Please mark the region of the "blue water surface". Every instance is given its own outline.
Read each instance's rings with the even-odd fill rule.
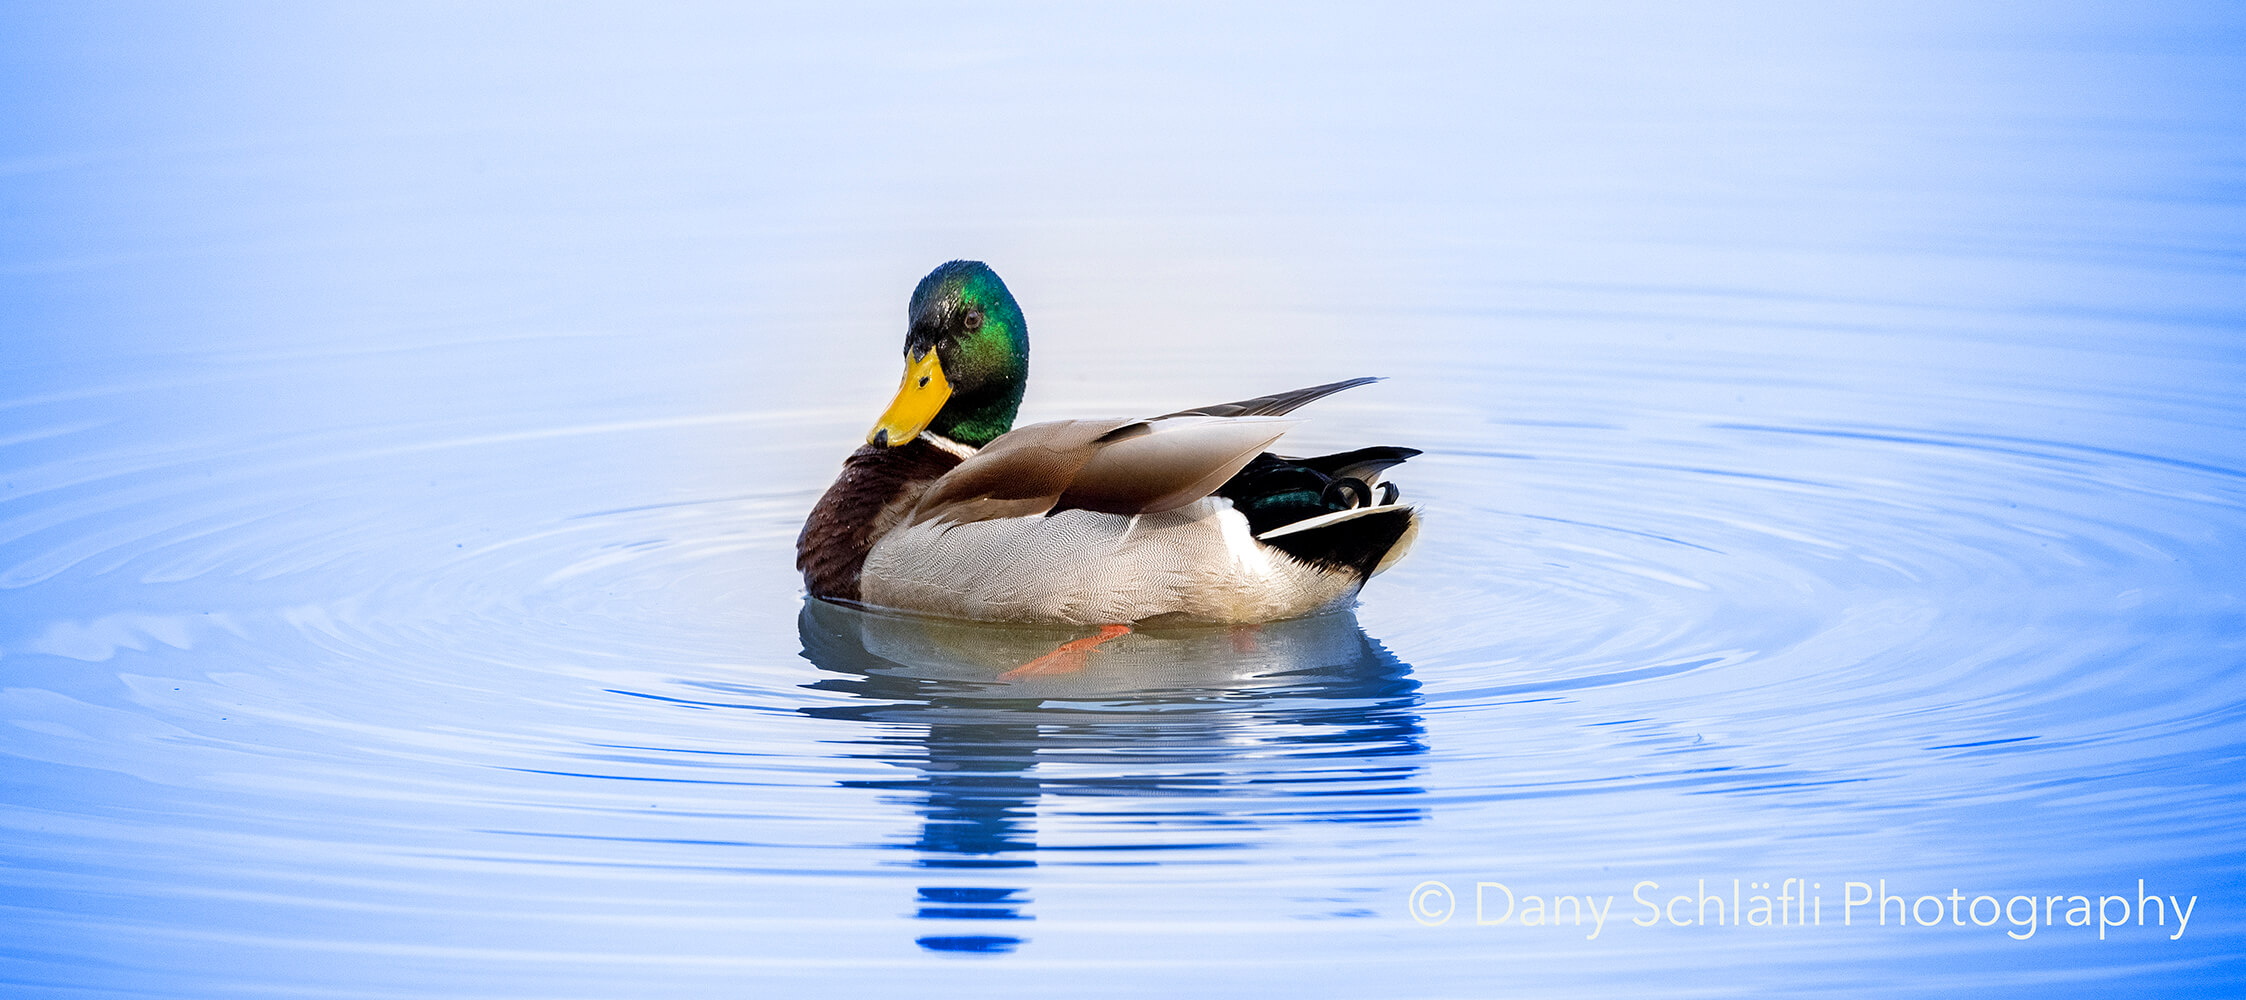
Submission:
[[[0,21],[0,986],[21,997],[540,997],[843,995],[2217,995],[2246,990],[2246,151],[2246,17],[2227,5],[1888,4],[1408,8],[1102,7],[11,5]],[[955,256],[990,261],[1024,305],[1035,349],[1026,418],[1159,412],[1368,373],[1389,378],[1307,408],[1291,450],[1402,444],[1426,451],[1393,476],[1427,517],[1419,547],[1347,612],[1248,630],[1153,630],[1111,642],[1074,674],[1000,677],[1078,632],[937,622],[807,603],[791,562],[800,520],[888,398],[912,282]]]

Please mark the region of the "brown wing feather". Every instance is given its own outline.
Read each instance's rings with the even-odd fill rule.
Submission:
[[[1187,417],[1145,422],[1148,433],[1120,438],[1112,433],[1086,460],[1056,504],[1056,509],[1084,509],[1121,514],[1157,513],[1183,506],[1215,491],[1298,422],[1273,418],[1231,418]]]
[[[1361,377],[1235,402],[1211,405],[1141,420],[1070,420],[1027,425],[1001,436],[939,480],[921,496],[909,517],[910,523],[940,520],[959,523],[1042,514],[1061,509],[1082,509],[1129,515],[1171,510],[1211,494],[1294,424],[1271,419],[1324,396],[1380,379]]]
[[[1152,419],[1183,416],[1274,416],[1283,415],[1305,404],[1346,389],[1382,380],[1381,377],[1359,377],[1235,402],[1215,404],[1176,412]]]
[[[1000,437],[936,483],[921,499],[909,519],[911,524],[934,520],[965,522],[1043,514],[1060,509],[1084,509],[1127,515],[1171,510],[1210,494],[1295,423],[1268,418],[1222,419],[1201,417],[1159,421],[1061,421],[1027,426]]]
[[[1051,510],[1105,435],[1139,422],[1129,419],[1069,420],[1026,425],[998,437],[936,483],[922,498],[910,518],[911,524],[936,519],[964,522],[1040,514]]]

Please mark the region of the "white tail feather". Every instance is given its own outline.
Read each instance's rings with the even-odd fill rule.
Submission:
[[[1395,504],[1358,507],[1317,516],[1278,527],[1255,536],[1260,542],[1386,511],[1407,510],[1411,508]]]

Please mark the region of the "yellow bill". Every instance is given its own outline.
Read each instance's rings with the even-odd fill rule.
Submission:
[[[910,359],[897,395],[868,437],[868,443],[900,446],[912,440],[931,422],[951,395],[952,390],[942,371],[937,352],[931,349],[917,359]]]

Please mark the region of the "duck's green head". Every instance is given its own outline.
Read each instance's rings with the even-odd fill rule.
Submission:
[[[911,297],[905,350],[906,371],[896,398],[868,437],[869,444],[902,446],[924,431],[979,448],[1011,428],[1026,386],[1028,348],[1026,326],[1018,306],[998,276],[982,262],[955,260],[939,266],[921,281]]]

